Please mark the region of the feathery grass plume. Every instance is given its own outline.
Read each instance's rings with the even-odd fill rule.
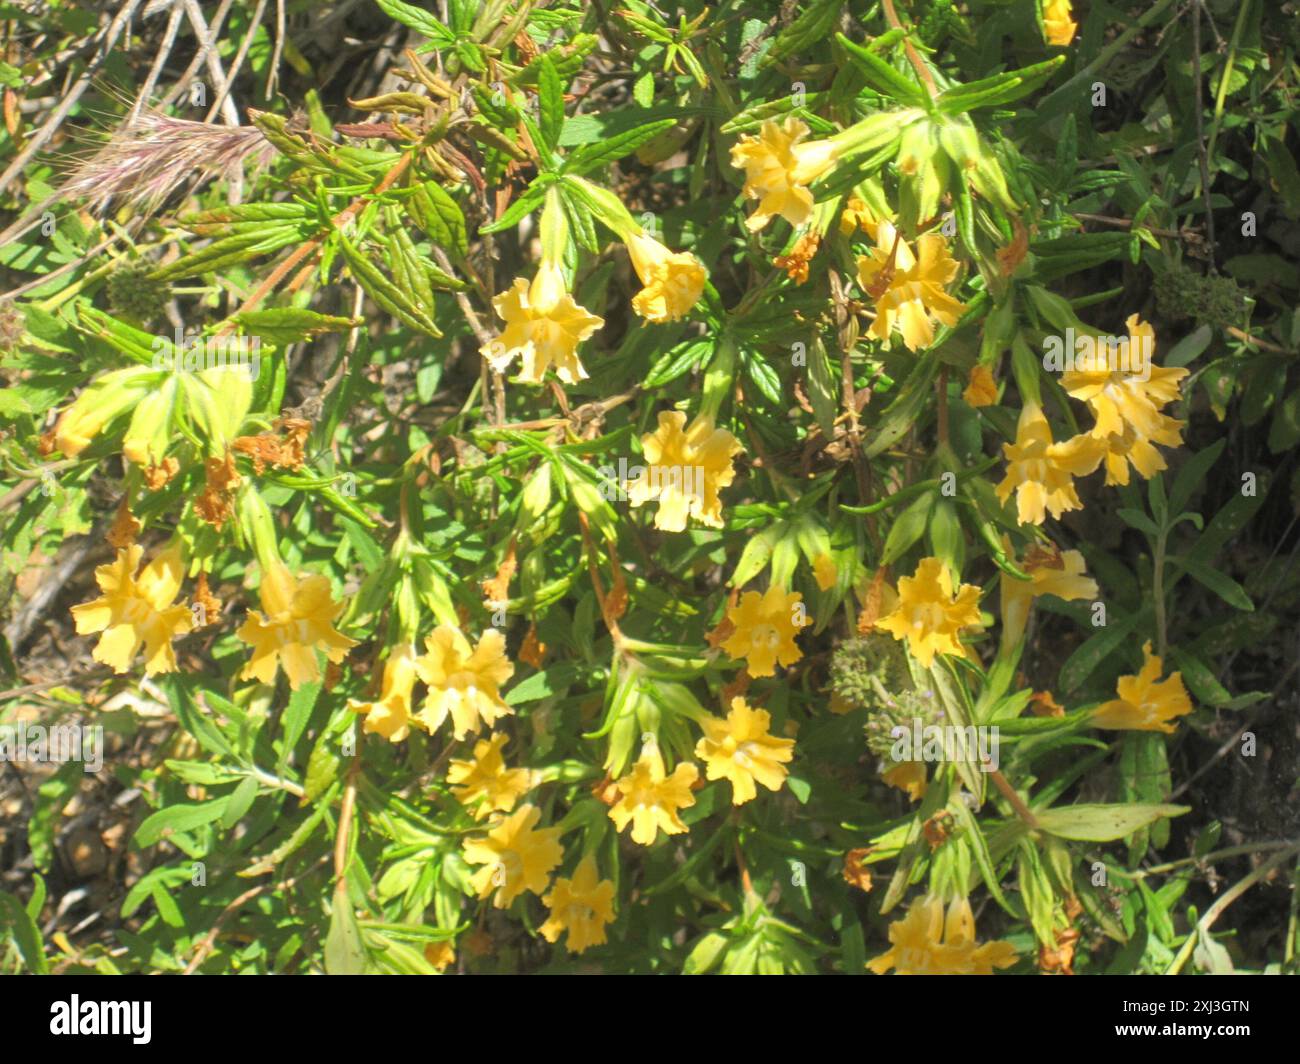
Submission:
[[[175,118],[147,106],[132,120],[124,123],[108,136],[98,150],[75,167],[61,191],[66,196],[83,200],[88,208],[102,213],[117,198],[130,198],[147,213],[155,212],[177,189],[190,180],[231,175],[250,160],[259,168],[269,164],[276,151],[255,126],[228,127]]]

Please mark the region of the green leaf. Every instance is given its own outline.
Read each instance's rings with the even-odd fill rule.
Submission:
[[[1059,678],[1060,691],[1066,695],[1074,693],[1100,664],[1111,656],[1124,642],[1136,627],[1142,614],[1136,613],[1116,623],[1109,624],[1092,636],[1074,651],[1061,668]]]
[[[134,837],[136,843],[141,849],[154,845],[168,834],[175,832],[186,832],[218,820],[223,815],[231,797],[227,795],[204,803],[174,805],[157,811],[145,819],[137,830]]]
[[[1190,807],[1167,804],[1145,804],[1117,803],[1113,804],[1081,804],[1036,811],[1035,815],[1042,830],[1061,838],[1078,841],[1105,842],[1123,838],[1162,818],[1179,816],[1190,811]]]
[[[604,141],[586,145],[569,155],[562,167],[563,172],[575,175],[582,175],[613,162],[633,152],[653,138],[675,125],[677,120],[673,118],[666,118],[661,120],[650,122]]]
[[[1046,61],[1014,71],[1000,74],[988,78],[947,89],[939,95],[936,102],[939,108],[950,115],[982,107],[1003,106],[1038,89],[1066,59],[1063,54]]]
[[[320,313],[303,308],[287,307],[247,311],[235,316],[247,331],[262,337],[279,348],[319,335],[348,330],[361,323],[353,319]]]
[[[392,18],[442,46],[450,46],[455,43],[456,38],[452,31],[435,18],[431,13],[401,0],[376,0],[377,5]]]
[[[411,328],[436,338],[442,335],[424,308],[420,307],[411,296],[383,275],[371,261],[340,231],[337,235],[340,249],[354,278],[366,293],[383,309]]]
[[[459,256],[465,256],[468,246],[466,224],[463,211],[447,191],[435,181],[427,181],[415,186],[407,204],[413,218],[422,230],[436,243]]]
[[[228,831],[234,828],[247,812],[256,798],[259,790],[258,780],[253,776],[246,776],[228,797],[228,803],[221,817],[221,826],[224,830]]]
[[[1200,583],[1212,591],[1224,601],[1240,610],[1253,612],[1254,604],[1243,588],[1234,580],[1218,570],[1187,557],[1182,557],[1175,562]]]
[[[367,956],[359,926],[348,893],[345,882],[340,881],[334,893],[332,914],[325,942],[324,955],[325,971],[330,975],[357,975],[366,973]]]
[[[39,930],[34,919],[23,906],[19,899],[8,893],[0,892],[0,934],[7,932],[12,936],[19,953],[30,972],[39,975],[49,974],[48,964]]]
[[[552,150],[558,147],[564,120],[564,89],[554,64],[550,57],[544,54],[539,59],[538,87],[539,93],[539,128],[546,147]]]
[[[845,50],[849,58],[872,87],[887,96],[912,105],[919,105],[927,102],[928,98],[920,86],[897,71],[891,65],[872,53],[866,48],[851,41],[841,33],[836,33],[835,39]]]

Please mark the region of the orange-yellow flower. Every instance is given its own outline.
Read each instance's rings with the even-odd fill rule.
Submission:
[[[1185,368],[1157,367],[1154,362],[1155,337],[1153,327],[1134,314],[1127,319],[1128,334],[1127,350],[1098,345],[1090,363],[1066,371],[1060,381],[1066,393],[1087,403],[1096,420],[1091,435],[1105,444],[1106,484],[1128,484],[1130,463],[1147,479],[1166,467],[1165,461],[1153,445],[1180,446],[1183,422],[1162,413],[1162,408],[1180,396],[1180,382],[1189,374]]]
[[[722,526],[720,490],[730,485],[735,475],[732,457],[742,451],[741,445],[729,431],[715,427],[712,417],[700,415],[685,427],[685,414],[678,411],[661,411],[656,431],[643,436],[641,442],[648,468],[627,486],[628,499],[634,508],[654,499],[659,503],[654,521],[655,527],[665,531],[680,532],[686,528],[688,515],[714,528]]]
[[[457,740],[487,724],[490,728],[498,718],[514,711],[500,696],[499,689],[513,675],[514,666],[505,656],[505,639],[497,629],[485,630],[473,650],[463,634],[454,626],[442,624],[426,640],[426,653],[417,658],[416,665],[419,676],[428,687],[428,694],[418,717],[430,732],[434,731],[451,715],[454,736]]]
[[[614,883],[610,880],[600,880],[594,858],[585,855],[579,863],[571,879],[557,877],[551,890],[542,900],[550,910],[550,916],[538,929],[548,942],[555,943],[563,932],[567,931],[566,948],[573,953],[582,953],[589,947],[604,944],[606,940],[606,925],[613,921]]]
[[[1072,11],[1071,0],[1046,0],[1043,9],[1043,24],[1047,43],[1060,47],[1068,46],[1072,42],[1078,25],[1071,19]]]
[[[739,805],[756,798],[756,782],[773,791],[780,790],[788,774],[785,764],[793,758],[794,740],[773,737],[769,734],[770,716],[765,710],[751,708],[743,697],[735,697],[725,720],[711,717],[701,721],[704,734],[695,747],[695,756],[705,762],[708,780],[727,779],[732,783],[734,805]]]
[[[452,792],[462,805],[474,807],[475,818],[482,818],[494,811],[511,811],[516,803],[533,785],[533,773],[524,768],[507,769],[502,754],[502,748],[509,738],[503,733],[493,733],[490,738],[475,743],[473,760],[454,759],[450,761],[447,779],[452,786]]]
[[[96,568],[95,577],[102,594],[98,599],[71,608],[78,634],[103,633],[92,653],[94,660],[110,666],[118,673],[127,672],[140,647],[145,649],[145,675],[177,671],[177,664],[171,640],[178,635],[190,632],[193,626],[191,612],[185,605],[173,605],[183,577],[184,569],[179,547],[174,545],[159,553],[137,576],[136,572],[144,549],[137,544],[118,550],[115,562]]]
[[[563,857],[559,828],[536,829],[541,813],[535,806],[526,803],[508,817],[492,823],[485,838],[467,838],[462,849],[467,863],[484,865],[469,879],[479,898],[485,898],[494,893],[493,905],[504,909],[521,893],[528,891],[541,895],[547,888],[551,872]]]
[[[441,940],[443,941],[429,942],[424,949],[424,956],[427,962],[438,971],[442,972],[455,961],[456,954],[453,940]]]
[[[1151,654],[1151,644],[1149,640],[1143,647],[1144,665],[1138,674],[1120,677],[1117,684],[1117,698],[1103,704],[1095,710],[1092,721],[1096,727],[1117,730],[1157,731],[1172,733],[1177,727],[1176,719],[1191,712],[1193,708],[1179,671],[1175,671],[1166,680],[1158,681],[1163,669],[1162,657]]]
[[[839,573],[838,569],[832,556],[826,553],[822,553],[817,556],[813,563],[814,578],[820,590],[828,590],[837,584]]]
[[[1039,405],[1027,399],[1019,419],[1015,444],[1003,443],[1003,451],[1008,463],[1005,477],[996,489],[999,499],[1005,503],[1014,489],[1016,493],[1018,520],[1021,524],[1042,524],[1048,511],[1057,518],[1064,512],[1082,507],[1073,482],[1074,476],[1084,476],[1096,469],[1104,454],[1104,445],[1093,436],[1079,435],[1060,443],[1053,443],[1051,428]]]
[[[898,585],[898,602],[893,611],[876,622],[876,627],[891,633],[897,640],[906,640],[911,653],[923,667],[930,667],[936,654],[965,654],[957,636],[961,628],[979,624],[978,586],[963,584],[954,592],[952,576],[946,564],[936,556],[921,560],[913,576],[900,578]]]
[[[898,763],[882,774],[883,782],[905,792],[913,802],[921,800],[924,796],[928,787],[927,774],[925,763],[917,761],[904,761]]]
[[[922,235],[917,241],[915,254],[890,222],[882,221],[876,227],[875,246],[869,254],[858,258],[858,285],[875,304],[876,316],[867,333],[888,348],[891,336],[896,329],[901,333],[905,346],[914,352],[933,343],[935,332],[932,319],[949,326],[956,324],[966,307],[947,293],[944,287],[957,276],[958,265],[949,252],[944,237],[934,233]]]
[[[577,356],[578,344],[590,338],[604,323],[603,319],[590,313],[577,303],[567,289],[562,272],[557,264],[543,260],[531,284],[522,278],[516,279],[511,288],[497,295],[492,303],[506,326],[498,338],[483,346],[482,353],[495,370],[502,371],[517,357],[520,361],[520,381],[541,384],[548,368],[554,367],[557,377],[570,385],[589,376]]]
[[[54,428],[54,441],[61,452],[69,458],[79,455],[110,422],[135,407],[156,385],[158,375],[146,367],[137,366],[105,374],[87,387],[59,418]]]
[[[1016,963],[1016,950],[1006,941],[996,941],[980,945],[976,943],[974,920],[969,901],[963,898],[952,900],[945,918],[943,901],[933,894],[913,901],[906,915],[891,924],[889,930],[890,950],[868,962],[867,967],[876,974],[884,974],[892,968],[899,975],[992,975],[994,968],[1006,968]]]
[[[860,229],[865,232],[871,233],[880,220],[875,211],[863,200],[857,197],[851,197],[842,211],[839,222],[839,231],[846,236],[850,236]]]
[[[678,320],[687,315],[701,297],[708,274],[698,258],[689,252],[674,253],[642,230],[628,234],[625,241],[633,267],[645,287],[632,300],[634,312],[651,322],[660,323]]]
[[[239,675],[244,679],[254,678],[264,683],[273,684],[278,667],[282,666],[293,689],[320,679],[316,650],[323,649],[329,662],[340,663],[356,641],[339,634],[332,625],[345,607],[332,600],[329,579],[319,574],[297,578],[280,562],[264,569],[259,594],[266,615],[249,609],[247,618],[235,635],[252,646],[252,657]]]
[[[412,712],[412,695],[417,676],[415,664],[416,658],[414,648],[404,642],[393,647],[385,665],[379,699],[371,702],[349,699],[348,706],[354,712],[364,715],[363,730],[367,733],[377,733],[392,742],[401,741],[409,735]]]
[[[691,806],[696,802],[691,790],[699,775],[697,766],[689,762],[678,764],[671,775],[666,774],[662,757],[655,743],[646,744],[640,757],[628,774],[615,782],[614,788],[621,797],[608,811],[619,832],[632,822],[632,840],[640,845],[651,846],[660,830],[669,835],[684,833],[689,829],[679,815],[680,810]]]
[[[753,591],[744,592],[738,603],[728,609],[727,618],[733,626],[733,632],[721,645],[733,660],[745,659],[747,670],[752,677],[774,676],[776,664],[788,666],[798,661],[803,655],[794,639],[801,628],[811,623],[799,592],[789,592],[773,584],[763,595]]]
[[[996,383],[989,368],[981,363],[978,363],[971,368],[968,379],[968,385],[962,394],[966,403],[972,407],[983,407],[995,404],[998,396]]]
[[[809,133],[809,127],[797,117],[789,116],[781,124],[774,120],[765,120],[758,136],[743,136],[731,149],[732,165],[747,171],[743,192],[747,198],[758,201],[758,207],[745,221],[751,231],[760,231],[776,216],[782,217],[794,227],[802,226],[812,214],[814,198],[806,186],[833,166],[841,150],[835,142],[828,140],[800,143]]]
[[[1023,581],[1002,573],[1000,577],[1000,597],[1004,644],[1016,644],[1025,630],[1033,598],[1050,594],[1065,600],[1096,600],[1099,590],[1097,583],[1085,574],[1085,559],[1078,550],[1059,551],[1053,546],[1049,549],[1032,547],[1022,563],[1022,568],[1031,575],[1032,581]],[[1004,543],[1009,549],[1009,543],[1004,536]]]

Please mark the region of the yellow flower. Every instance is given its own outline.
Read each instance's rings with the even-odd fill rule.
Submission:
[[[1130,463],[1145,480],[1168,467],[1165,459],[1153,444],[1178,447],[1182,442],[1182,421],[1160,414],[1159,427],[1149,436],[1141,436],[1131,427],[1126,426],[1122,432],[1108,437],[1103,441],[1107,486],[1128,484]]]
[[[913,901],[906,915],[891,924],[889,930],[890,950],[868,962],[867,967],[876,974],[883,974],[892,968],[900,975],[992,975],[994,968],[1007,968],[1016,962],[1016,950],[1006,941],[996,941],[981,945],[976,944],[974,919],[968,899],[955,899],[948,907],[946,919],[942,900],[933,894]]]
[[[730,432],[715,427],[712,417],[699,415],[685,428],[685,414],[677,411],[659,412],[657,431],[642,436],[642,446],[648,468],[627,486],[631,506],[639,506],[655,498],[660,503],[653,524],[662,531],[683,532],[689,515],[712,527],[722,527],[720,490],[732,483],[735,473],[732,458],[744,449]]]
[[[776,216],[782,217],[794,227],[802,226],[812,214],[814,198],[806,186],[829,169],[839,156],[840,147],[829,140],[800,143],[809,133],[808,125],[791,115],[782,123],[772,120],[764,121],[759,136],[743,136],[731,149],[732,165],[747,171],[743,192],[747,198],[759,201],[758,207],[745,222],[750,231],[760,231]]]
[[[703,291],[707,276],[705,268],[696,256],[687,252],[674,253],[642,230],[627,235],[626,242],[632,265],[645,288],[632,299],[634,311],[648,321],[658,323],[675,321],[685,316],[698,301]]]
[[[706,762],[708,780],[729,779],[733,788],[733,805],[740,805],[756,797],[755,781],[774,792],[780,789],[789,773],[784,764],[793,758],[794,740],[774,738],[769,734],[770,716],[765,710],[751,708],[741,696],[731,700],[731,709],[726,719],[708,718],[701,722],[705,735],[696,743],[695,756]]]
[[[1014,489],[1016,494],[1018,521],[1022,524],[1042,524],[1047,510],[1054,516],[1083,507],[1073,484],[1073,477],[1090,474],[1101,462],[1104,452],[1102,442],[1088,435],[1080,435],[1060,443],[1054,443],[1050,426],[1037,403],[1027,399],[1019,419],[1016,442],[1002,445],[1008,464],[1005,477],[996,490],[999,499],[1005,503]]]
[[[614,789],[622,796],[608,811],[619,833],[632,821],[631,837],[635,843],[648,846],[653,843],[660,829],[667,835],[685,833],[688,829],[680,817],[679,810],[694,805],[695,801],[691,788],[699,776],[697,766],[688,762],[677,765],[671,776],[666,775],[662,757],[655,743],[648,743],[629,774],[615,782]]]
[[[913,802],[921,800],[924,796],[928,787],[926,768],[924,762],[912,761],[902,761],[882,774],[882,778],[885,783],[905,792]]]
[[[339,663],[357,642],[340,634],[332,625],[344,608],[332,600],[329,580],[319,574],[297,578],[280,562],[264,570],[259,593],[265,615],[249,609],[247,618],[235,635],[253,647],[252,657],[239,675],[244,679],[254,678],[266,684],[274,683],[277,667],[282,666],[293,690],[321,678],[315,651],[323,648],[329,661]]]
[[[829,554],[823,553],[817,556],[813,563],[814,578],[820,590],[828,590],[836,585],[838,578],[838,570],[833,558]]]
[[[962,583],[954,595],[952,576],[946,564],[935,556],[921,560],[913,576],[900,578],[898,585],[898,602],[893,611],[876,622],[876,627],[891,633],[898,640],[906,640],[910,651],[922,666],[929,668],[937,653],[960,655],[965,652],[957,637],[960,628],[979,624],[979,587]]]
[[[1046,0],[1043,10],[1043,22],[1047,43],[1055,46],[1064,47],[1071,44],[1078,26],[1071,18],[1072,11],[1071,0]]]
[[[540,818],[540,810],[526,803],[510,816],[494,822],[485,838],[466,839],[463,849],[466,862],[485,866],[472,875],[470,881],[479,898],[487,898],[495,890],[494,907],[505,908],[524,890],[541,895],[548,886],[551,871],[563,857],[559,828],[534,829]]]
[[[606,925],[614,920],[613,904],[614,886],[612,880],[599,880],[596,862],[591,856],[585,856],[579,863],[571,880],[557,877],[551,891],[542,900],[550,910],[550,917],[538,928],[548,942],[555,943],[562,932],[568,931],[566,946],[571,953],[582,953],[589,947],[604,944],[606,940]]]
[[[1165,461],[1153,445],[1180,446],[1183,422],[1162,413],[1160,409],[1180,396],[1180,383],[1189,372],[1184,368],[1157,367],[1153,360],[1155,344],[1154,329],[1135,314],[1128,317],[1128,358],[1107,348],[1097,350],[1092,364],[1066,371],[1061,378],[1062,387],[1071,396],[1087,403],[1097,422],[1090,434],[1105,445],[1106,484],[1128,484],[1130,463],[1147,479],[1166,467]]]
[[[1065,600],[1096,600],[1100,591],[1096,582],[1085,574],[1085,559],[1078,550],[1059,551],[1054,545],[1047,549],[1032,546],[1021,566],[1033,579],[1027,582],[1002,574],[999,579],[1004,644],[1011,646],[1018,642],[1025,629],[1033,598],[1050,594]],[[1003,543],[1009,550],[1009,542],[1004,536]]]
[[[348,706],[352,711],[364,715],[363,730],[367,733],[377,733],[393,742],[401,741],[409,735],[412,712],[412,695],[417,676],[415,664],[416,658],[414,648],[409,644],[403,643],[393,647],[384,669],[380,698],[372,703],[349,699]]]
[[[483,723],[491,727],[498,718],[513,712],[500,696],[499,689],[513,674],[514,666],[505,656],[505,639],[496,628],[485,631],[473,650],[463,634],[455,627],[443,623],[425,641],[427,653],[417,658],[416,667],[420,678],[429,688],[425,703],[418,717],[431,733],[451,715],[454,737],[458,740],[471,732],[477,732]]]
[[[145,675],[177,671],[177,663],[170,640],[193,629],[192,616],[188,606],[172,605],[178,593],[184,572],[179,546],[173,545],[159,553],[136,577],[136,570],[144,553],[140,545],[119,549],[114,563],[97,567],[95,577],[102,594],[97,600],[71,607],[78,635],[103,632],[92,654],[95,661],[111,666],[116,673],[126,673],[140,648],[145,648]]]
[[[424,949],[424,957],[429,964],[440,972],[444,971],[447,967],[455,961],[456,954],[453,940],[443,940],[428,943]]]
[[[553,366],[558,377],[568,385],[589,377],[576,354],[577,344],[590,338],[604,323],[603,319],[590,313],[578,304],[567,290],[562,273],[556,264],[544,260],[531,284],[521,278],[515,280],[511,288],[497,295],[492,304],[506,325],[499,338],[484,346],[480,351],[496,371],[503,371],[517,356],[520,360],[520,381],[541,384],[548,368]]]
[[[839,228],[842,235],[849,236],[859,229],[870,234],[880,220],[868,204],[858,197],[851,197],[840,215]]]
[[[807,616],[800,592],[788,592],[775,585],[762,594],[752,591],[744,592],[738,603],[727,610],[727,618],[735,628],[721,646],[733,660],[745,659],[747,671],[754,677],[774,676],[776,665],[789,666],[802,658],[802,652],[794,641],[799,629],[812,622]]]
[[[133,367],[129,369],[111,372],[99,378],[83,391],[59,418],[55,426],[53,437],[58,449],[69,458],[78,456],[110,422],[133,408],[156,387],[157,375],[145,367]]]
[[[963,398],[970,407],[983,407],[995,404],[998,396],[996,383],[989,368],[983,364],[977,363],[970,371],[967,388],[963,392]]]
[[[1162,657],[1151,654],[1151,644],[1149,640],[1143,647],[1144,665],[1138,674],[1120,677],[1117,684],[1117,699],[1104,703],[1094,711],[1093,723],[1096,727],[1117,730],[1159,731],[1171,734],[1177,728],[1176,719],[1191,712],[1193,708],[1179,671],[1175,671],[1166,680],[1157,682],[1163,670]]]
[[[888,348],[891,335],[897,327],[908,350],[916,351],[931,344],[934,338],[932,318],[947,326],[955,325],[966,306],[946,294],[945,286],[957,276],[958,264],[949,253],[945,239],[940,234],[925,234],[916,241],[916,255],[890,222],[882,221],[876,228],[875,247],[868,255],[858,257],[858,285],[875,304],[876,317],[867,333]]]
[[[497,810],[509,812],[533,784],[532,772],[525,768],[507,769],[501,751],[508,738],[504,733],[493,733],[490,738],[475,743],[473,760],[454,759],[450,762],[447,779],[453,785],[452,792],[461,804],[469,806],[483,799],[474,812],[477,819]]]

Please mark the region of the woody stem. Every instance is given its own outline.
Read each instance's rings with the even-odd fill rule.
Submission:
[[[927,88],[932,97],[937,97],[938,89],[931,74],[909,38],[905,37],[904,42],[905,50],[909,61]],[[893,0],[882,0],[882,4],[885,15],[892,28],[902,30],[903,27],[894,7]]]
[[[1039,828],[1039,823],[1036,817],[1023,800],[998,769],[992,769],[989,774],[997,789],[1012,807],[1018,817],[1030,828]]]

